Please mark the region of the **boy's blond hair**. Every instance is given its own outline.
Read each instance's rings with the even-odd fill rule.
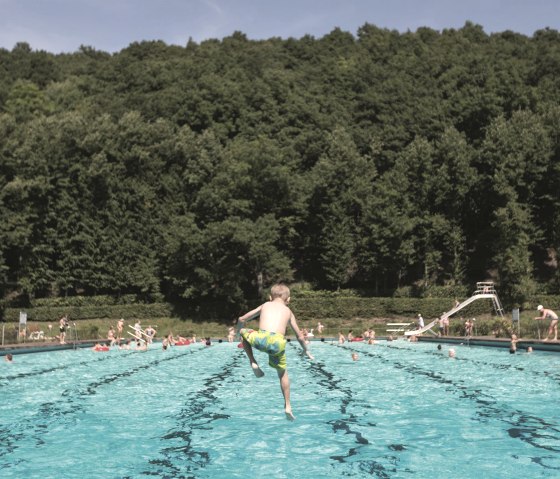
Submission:
[[[271,298],[273,299],[280,298],[285,301],[287,301],[290,296],[290,291],[288,287],[286,285],[282,284],[276,284],[271,287]]]

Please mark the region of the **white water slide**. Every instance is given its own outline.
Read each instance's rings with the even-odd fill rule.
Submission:
[[[432,332],[431,329],[436,325],[439,320],[448,318],[476,300],[485,299],[491,299],[496,314],[502,317],[504,316],[504,312],[495,289],[493,282],[477,282],[477,288],[473,294],[473,295],[449,311],[432,321],[422,328],[411,331],[407,331],[403,334],[407,336],[418,335],[428,331]]]

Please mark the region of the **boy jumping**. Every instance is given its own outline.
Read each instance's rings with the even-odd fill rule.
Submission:
[[[285,334],[288,323],[296,335],[299,343],[310,360],[314,359],[308,350],[307,345],[299,328],[295,317],[288,306],[290,299],[290,292],[288,287],[281,284],[272,286],[270,300],[242,316],[238,318],[239,326],[247,321],[259,317],[259,331],[243,328],[239,331],[242,338],[243,349],[247,355],[254,373],[256,377],[262,377],[264,374],[254,357],[252,347],[267,353],[269,357],[269,365],[276,369],[285,403],[285,410],[286,418],[293,421],[295,418],[292,412],[290,401],[290,384],[287,369],[285,348],[286,344]]]

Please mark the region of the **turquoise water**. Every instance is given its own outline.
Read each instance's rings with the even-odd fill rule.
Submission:
[[[557,414],[560,397],[560,355],[540,353],[510,355],[507,349],[455,346],[457,359],[447,358],[447,345],[440,353],[433,344],[382,341],[374,346],[358,343],[343,345],[314,342],[311,347],[316,360],[312,363],[301,356],[296,341],[287,346],[295,423],[284,420],[282,398],[275,372],[266,365],[265,356],[257,353],[266,376],[256,380],[242,351],[233,344],[196,345],[163,351],[155,344],[148,352],[120,351],[97,353],[87,350],[15,355],[13,364],[0,363],[0,478],[24,478],[338,478],[342,477],[407,478],[560,478],[560,421]],[[359,361],[350,359],[353,351],[359,352]]]

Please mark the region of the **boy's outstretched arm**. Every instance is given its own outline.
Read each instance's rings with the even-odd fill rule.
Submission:
[[[309,359],[313,360],[314,358],[309,351],[308,347],[305,341],[305,339],[297,324],[297,322],[293,313],[291,313],[290,320],[290,325],[294,331],[296,335],[298,341],[300,345]]]
[[[260,312],[262,308],[262,304],[256,308],[239,317],[237,321],[236,333],[238,333],[241,328],[244,327],[245,323],[252,320],[257,319],[260,317]]]

